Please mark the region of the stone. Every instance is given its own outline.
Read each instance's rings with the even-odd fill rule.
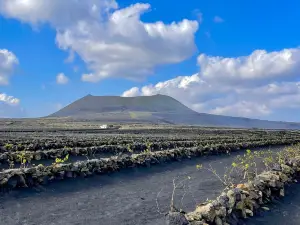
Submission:
[[[216,225],[223,225],[223,221],[219,218],[221,217],[216,216],[215,221],[214,221]]]
[[[86,167],[84,167],[80,169],[80,172],[88,172],[90,170]]]
[[[249,191],[244,190],[243,189],[241,193],[245,195],[245,196],[249,196],[250,195]]]
[[[190,225],[208,225],[208,224],[202,221],[194,221],[190,222]]]
[[[73,176],[73,172],[71,171],[67,171],[66,174],[67,179],[68,178],[72,178]]]
[[[274,188],[278,185],[276,185],[276,180],[271,180],[268,182],[269,186],[270,186]]]
[[[284,188],[281,188],[280,191],[280,193],[279,193],[281,197],[284,197],[285,195]]]
[[[222,218],[225,217],[226,217],[226,208],[223,206],[221,207],[217,210],[216,209],[216,214],[217,216]]]
[[[227,196],[229,199],[228,203],[229,201],[229,208],[233,208],[235,204],[236,200],[236,196],[233,190],[229,190],[227,193]]]
[[[244,203],[246,208],[250,209],[252,211],[257,207],[258,209],[259,206],[255,201],[248,198],[244,201]]]
[[[34,157],[35,160],[41,160],[41,155],[40,154],[36,154]]]
[[[18,178],[18,184],[22,187],[27,187],[26,182],[24,176],[20,174]]]
[[[254,214],[252,213],[254,212],[249,209],[246,209],[245,211],[246,215],[253,217]]]
[[[187,219],[183,213],[177,212],[169,212],[167,216],[166,223],[168,225],[189,225],[189,223]]]
[[[286,174],[293,174],[294,172],[294,170],[290,167],[284,164],[281,164],[282,172]]]
[[[268,197],[270,197],[272,193],[270,188],[266,188],[268,189],[265,189],[264,194]]]
[[[187,217],[188,221],[192,222],[190,221],[200,221],[202,218],[201,214],[196,212],[191,212],[187,214],[186,215],[186,219]]]
[[[228,207],[229,199],[229,198],[226,194],[226,193],[223,194],[222,192],[222,195],[218,197],[218,200],[221,206]]]
[[[266,185],[264,181],[259,179],[259,177],[256,177],[253,182],[254,187],[257,187],[254,189],[258,189],[257,188],[261,190],[263,190],[265,186]]]
[[[4,178],[0,180],[0,186],[4,186],[6,183],[7,185],[8,179],[6,178]]]
[[[239,210],[244,210],[245,206],[243,201],[240,201],[236,203],[236,207],[235,208]]]
[[[49,174],[48,179],[48,181],[52,181],[55,180],[55,177],[51,174]]]
[[[279,164],[275,164],[272,169],[272,171],[282,171],[282,169],[280,165]]]
[[[59,180],[60,179],[63,179],[65,174],[65,171],[60,171],[60,173],[59,171],[57,175],[59,176],[57,176]]]
[[[5,160],[9,159],[8,158],[7,154],[2,154],[1,156],[0,154],[0,159]]]
[[[242,201],[246,199],[246,194],[241,194],[240,196]]]
[[[279,175],[276,174],[276,173],[272,171],[267,171],[269,172],[265,172],[257,176],[260,179],[269,183],[272,181],[273,182],[277,180],[279,180]]]
[[[232,215],[231,213],[229,217],[228,217],[226,222],[228,222],[228,224],[233,225],[238,225],[238,221],[239,221],[235,214],[233,213]]]
[[[203,218],[209,222],[213,222],[215,218],[216,214],[216,212],[211,203],[208,204],[200,206],[197,206],[195,212],[199,213],[202,215],[202,219]]]
[[[36,173],[37,169],[37,167],[31,167],[33,168],[29,168],[27,169],[27,173],[31,173],[32,174]]]
[[[80,172],[79,175],[80,173],[80,177],[84,178],[88,175],[84,172]]]
[[[245,189],[246,185],[245,187],[245,184],[239,184],[238,183],[237,188],[241,189]]]
[[[211,203],[213,207],[213,208],[217,208],[220,207],[221,204],[220,203],[218,200],[213,200]]]

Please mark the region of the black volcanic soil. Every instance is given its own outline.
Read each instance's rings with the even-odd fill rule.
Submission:
[[[156,166],[149,168],[130,169],[117,173],[84,179],[77,179],[58,182],[45,186],[43,190],[24,190],[14,191],[4,196],[0,197],[0,212],[1,224],[10,225],[22,224],[31,225],[97,225],[101,224],[106,225],[131,225],[135,224],[152,225],[161,225],[165,224],[165,218],[157,212],[156,199],[158,193],[163,188],[158,199],[161,211],[166,212],[168,211],[172,189],[172,181],[174,177],[179,177],[183,178],[189,176],[192,178],[188,183],[187,193],[182,202],[182,208],[186,210],[193,210],[196,202],[198,203],[207,199],[212,199],[219,195],[223,188],[220,182],[212,175],[204,170],[197,171],[195,165],[200,163],[207,167],[209,163],[221,173],[226,165],[230,165],[237,153],[230,156],[212,156],[178,162]],[[265,222],[258,223],[261,224],[300,224],[295,220],[287,220],[283,223],[277,223],[276,217],[280,217],[280,215],[265,217]],[[176,197],[176,201],[177,205],[181,206],[180,200],[184,190],[178,190]],[[257,224],[254,220],[248,224]],[[283,148],[277,148],[276,151]],[[300,201],[300,193],[298,198]]]

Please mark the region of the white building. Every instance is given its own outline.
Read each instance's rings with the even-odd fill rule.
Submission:
[[[108,127],[108,125],[106,124],[102,125],[101,124],[100,129],[107,129]]]

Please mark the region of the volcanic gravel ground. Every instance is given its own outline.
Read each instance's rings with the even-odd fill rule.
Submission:
[[[220,181],[210,173],[205,170],[197,170],[195,165],[200,163],[207,167],[211,164],[221,175],[225,166],[229,166],[236,155],[242,152],[227,155],[211,156],[154,166],[149,168],[143,168],[129,169],[111,174],[91,177],[84,179],[78,178],[71,180],[66,180],[52,183],[37,190],[27,189],[13,191],[0,197],[0,224],[11,225],[97,225],[161,225],[165,224],[165,216],[162,214],[158,213],[157,202],[162,213],[168,212],[173,187],[172,180],[176,177],[183,179],[188,176],[192,177],[187,183],[185,190],[186,194],[182,201],[181,200],[184,192],[183,188],[176,191],[175,201],[176,205],[187,211],[191,211],[195,208],[195,204],[209,199],[213,199],[221,193],[223,187]],[[259,224],[276,224],[274,223],[269,223],[266,215],[263,222]],[[280,151],[282,147],[273,148],[274,151]],[[255,220],[249,221],[249,224],[256,224]],[[272,214],[268,217],[273,220]],[[295,206],[294,211],[299,210]],[[298,223],[288,223],[291,224],[300,224]],[[298,198],[300,201],[300,193]],[[286,221],[282,224],[287,224]]]

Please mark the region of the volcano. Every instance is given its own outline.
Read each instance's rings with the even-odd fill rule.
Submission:
[[[128,97],[112,96],[96,96],[88,95],[70,104],[58,111],[48,116],[52,118],[70,118],[76,120],[89,120],[102,121],[106,123],[148,123],[163,124],[186,125],[191,125],[215,127],[249,128],[276,129],[300,129],[300,124],[298,123],[275,121],[271,121],[238,117],[225,116],[203,113],[199,113],[194,111],[170,96],[158,94],[159,95],[147,96]]]

